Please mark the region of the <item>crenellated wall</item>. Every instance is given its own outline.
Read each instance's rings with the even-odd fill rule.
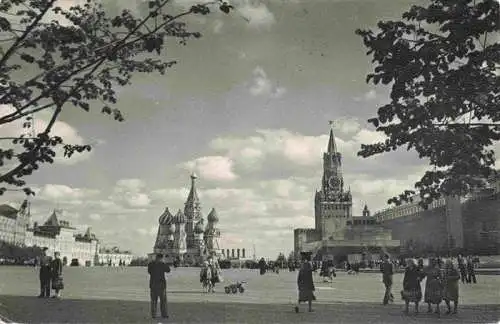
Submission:
[[[464,233],[464,239],[466,248],[474,248],[478,250],[478,253],[488,252],[487,250],[493,250],[500,254],[500,200],[499,193],[491,197],[486,197],[479,199],[469,201],[462,205],[462,209]]]
[[[408,215],[386,220],[382,222],[385,227],[392,230],[393,238],[401,240],[401,245],[403,249],[408,249],[408,245],[413,245],[426,248],[436,252],[448,250],[450,246],[459,246],[450,232],[450,222],[447,218],[446,211],[448,206],[444,205],[430,210],[421,210]],[[460,218],[462,224],[463,234],[463,249],[475,254],[494,254],[500,252],[500,198],[498,194],[482,197],[476,197],[462,203],[460,210],[455,211]],[[460,235],[455,235],[458,239]]]
[[[447,224],[446,219],[445,206],[441,206],[430,210],[423,210],[410,215],[386,220],[381,224],[385,227],[392,230],[392,238],[395,240],[400,240],[402,249],[404,250],[407,243],[408,242],[412,241],[421,247],[431,247],[436,250],[445,247],[447,243],[447,238],[446,234]]]

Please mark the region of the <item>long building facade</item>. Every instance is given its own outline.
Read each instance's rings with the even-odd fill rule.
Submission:
[[[414,197],[413,202],[376,212],[375,217],[384,227],[393,231],[395,238],[401,241],[402,251],[410,254],[415,253],[445,253],[463,251],[475,254],[500,254],[500,175],[489,178],[489,187],[464,197],[447,197],[434,201],[426,211],[418,206],[419,196]]]
[[[331,128],[327,149],[323,156],[323,175],[321,183],[321,189],[315,193],[315,228],[294,229],[294,250],[296,254],[303,251],[310,251],[319,259],[333,259],[339,262],[347,260],[359,255],[379,254],[383,252],[393,252],[399,250],[399,240],[393,240],[391,230],[383,227],[378,223],[375,217],[371,216],[366,204],[362,216],[358,217],[352,215],[352,196],[350,189],[346,189],[342,173],[342,155],[337,150],[333,130]]]
[[[193,173],[191,176],[191,187],[184,208],[184,212],[179,209],[175,215],[171,213],[168,206],[159,218],[159,223],[157,237],[153,249],[153,253],[149,254],[150,259],[156,254],[161,253],[171,262],[176,261],[184,265],[198,265],[205,259],[210,256],[220,258],[222,254],[220,247],[220,239],[221,233],[217,226],[219,219],[216,211],[213,207],[208,215],[206,226],[201,210],[201,205],[196,186],[196,182],[197,176]]]
[[[54,210],[48,218],[43,224],[31,223],[30,201],[24,200],[19,209],[6,204],[0,205],[0,241],[19,246],[35,246],[48,248],[47,255],[53,255],[55,251],[60,252],[63,264],[70,265],[72,262],[80,265],[91,266],[99,264],[101,251],[100,246],[100,242],[89,226],[84,232],[79,231],[68,222],[62,219],[60,210]],[[129,260],[129,252],[123,255],[118,254],[113,257]]]

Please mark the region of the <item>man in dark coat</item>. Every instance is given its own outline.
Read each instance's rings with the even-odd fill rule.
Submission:
[[[42,254],[40,258],[40,267],[39,271],[40,287],[40,293],[39,298],[46,298],[50,297],[51,285],[51,258],[46,255],[48,248],[44,246]]]
[[[461,278],[462,283],[465,283],[467,280],[467,271],[465,262],[464,258],[460,253],[457,258],[458,266],[460,272]]]
[[[389,259],[389,258],[388,254],[384,255],[384,260],[382,263],[380,267],[380,271],[382,272],[383,277],[383,281],[385,288],[385,292],[383,300],[383,304],[386,305],[391,301],[391,303],[394,299],[394,298],[391,291],[393,283],[393,266]]]
[[[166,287],[166,282],[165,273],[170,273],[170,267],[162,261],[163,257],[161,254],[157,254],[155,260],[148,264],[148,272],[150,275],[150,284],[151,310],[151,314],[152,318],[156,318],[157,312],[157,306],[158,298],[160,301],[160,306],[161,316],[164,318],[168,318],[167,306]]]
[[[467,268],[467,283],[472,283],[476,284],[477,282],[475,273],[474,264],[471,256],[468,256],[467,259],[466,270]]]
[[[263,259],[265,258],[261,258],[258,264],[260,271],[260,275],[264,275],[266,273],[267,265],[265,260]]]

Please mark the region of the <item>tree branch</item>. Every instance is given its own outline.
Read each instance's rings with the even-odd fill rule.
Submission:
[[[30,113],[20,114],[20,112],[30,106],[34,105],[52,91],[58,88],[72,77],[90,67],[104,57],[106,59],[111,54],[115,53],[122,48],[133,44],[156,32],[164,26],[181,17],[192,13],[191,10],[184,12],[173,17],[153,30],[152,32],[142,35],[131,41],[127,42],[125,41],[133,36],[150,18],[157,15],[157,14],[169,1],[167,0],[153,11],[152,11],[132,30],[123,38],[96,49],[96,52],[111,46],[116,45],[109,53],[101,52],[100,57],[92,62],[75,71],[49,89],[41,93],[39,96],[27,103],[17,111],[7,116],[0,118],[0,125],[4,124],[23,117]],[[48,70],[39,74],[25,83],[33,82],[48,72]],[[0,100],[1,103],[10,93],[6,93]],[[52,68],[52,71],[60,67],[61,66]],[[213,4],[217,2],[206,3],[209,4]],[[75,64],[75,60],[70,63]],[[10,117],[9,120],[5,118]]]
[[[35,108],[31,110],[22,112],[21,109],[17,111],[7,115],[1,117],[0,120],[0,125],[14,121],[23,117],[40,111],[48,108],[54,105],[56,103],[52,102],[51,103]]]
[[[19,110],[24,110],[29,107],[34,105],[40,100],[48,95],[52,91],[63,85],[63,83],[69,80],[74,76],[90,68],[90,71],[85,74],[69,92],[64,94],[63,98],[46,105],[29,111],[20,112],[18,111],[0,118],[0,125],[17,119],[37,111],[56,105],[55,109],[48,124],[45,128],[34,140],[34,147],[26,151],[24,159],[19,159],[19,164],[8,172],[0,175],[0,183],[5,182],[19,186],[24,185],[25,181],[15,180],[14,177],[21,178],[25,167],[31,165],[36,168],[36,155],[43,152],[41,151],[52,128],[62,111],[64,104],[84,86],[88,80],[94,77],[96,72],[109,58],[122,48],[133,44],[156,32],[176,20],[182,17],[194,13],[192,9],[188,10],[170,18],[146,35],[138,35],[137,39],[129,40],[132,37],[136,36],[137,31],[142,27],[153,17],[158,15],[161,10],[170,0],[167,0],[158,5],[156,9],[152,11],[123,38],[104,47],[113,47],[108,51],[102,52],[99,57],[90,60],[91,62],[72,72],[62,80],[22,106]],[[29,33],[39,22],[56,0],[50,0],[50,2],[37,18],[26,30],[21,37],[17,39],[16,44],[9,49],[8,54],[4,56],[0,62],[0,66],[5,63],[8,59],[15,51],[18,45],[26,38]],[[204,4],[206,5],[217,3],[217,1]],[[26,171],[31,172],[32,170],[26,168]],[[74,59],[70,63],[75,64]]]
[[[15,112],[10,115],[14,115],[8,120],[4,117],[0,118],[0,125],[10,122],[17,119],[21,118],[23,116],[19,113],[28,107],[35,105],[39,100],[45,97],[52,91],[56,90],[61,85],[72,77],[81,72],[87,69],[99,61],[100,60],[95,60],[90,63],[76,70],[71,73],[64,79],[60,81],[54,85],[49,89],[44,91],[38,96],[31,100],[20,108]],[[14,116],[19,115],[20,116]]]
[[[26,29],[23,33],[10,48],[9,48],[0,61],[0,66],[1,68],[12,55],[16,49],[19,44],[25,39],[32,30],[36,27],[43,17],[52,7],[56,0],[49,0],[49,3],[47,3],[47,7],[43,10],[40,13]]]
[[[451,127],[470,126],[479,126],[496,127],[500,127],[500,123],[435,123],[432,125],[437,126],[447,126]]]
[[[52,116],[50,121],[45,129],[41,134],[48,135],[62,110],[62,107],[65,103],[71,96],[75,92],[81,87],[85,80],[86,79],[80,81],[74,88],[58,105]],[[5,180],[12,177],[16,174],[20,172],[24,167],[31,163],[28,161],[23,161],[25,162],[20,162],[18,166],[13,169],[5,174],[0,175],[0,183],[5,182]],[[86,76],[87,79],[105,62],[106,58],[101,59],[101,60]],[[39,150],[42,144],[42,141],[39,141],[35,147],[30,151],[35,151]]]
[[[34,140],[38,138],[34,137],[36,138],[30,137],[24,137],[18,136],[20,137],[0,137],[0,140],[14,140],[18,139],[21,140],[19,139],[28,140]]]

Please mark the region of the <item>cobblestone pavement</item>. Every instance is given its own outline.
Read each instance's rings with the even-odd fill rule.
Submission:
[[[224,270],[224,281],[214,295],[201,292],[198,280],[198,269],[185,269],[177,268],[168,277],[169,322],[182,323],[286,323],[292,322],[313,323],[454,323],[493,323],[499,321],[500,301],[500,276],[480,276],[477,285],[461,285],[461,295],[459,315],[442,315],[426,314],[423,306],[419,315],[402,315],[403,303],[397,297],[396,304],[382,306],[380,302],[383,291],[380,275],[375,274],[362,274],[355,276],[340,273],[333,283],[325,283],[316,277],[317,297],[313,313],[308,313],[304,304],[301,313],[295,315],[293,308],[296,297],[296,273],[282,272],[278,274],[270,273],[260,277],[256,271],[246,270]],[[17,322],[30,323],[83,323],[149,323],[148,278],[145,268],[66,268],[64,272],[65,287],[63,300],[37,299],[38,287],[36,268],[0,267],[0,313]],[[228,295],[222,292],[223,285],[236,280],[247,280],[247,289],[244,294]],[[394,293],[396,297],[401,289],[402,275],[396,275]]]

